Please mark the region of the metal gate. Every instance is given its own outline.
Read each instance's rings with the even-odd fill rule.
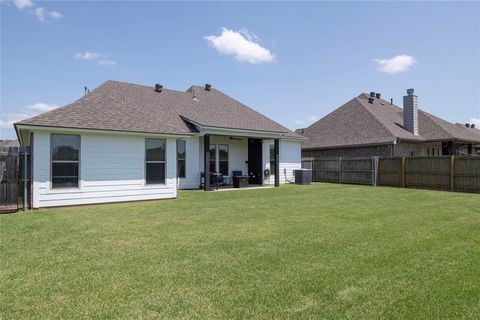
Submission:
[[[1,152],[0,155],[0,213],[13,212],[18,211],[18,185],[19,161],[18,154],[7,152]]]
[[[31,179],[30,174],[31,174],[30,165],[31,155],[29,147],[5,147],[0,149],[0,213],[16,212],[20,208],[28,209],[32,205],[26,200],[31,200],[31,187],[30,183]]]

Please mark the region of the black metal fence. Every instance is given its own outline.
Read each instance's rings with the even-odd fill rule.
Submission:
[[[328,182],[337,183],[388,186],[393,187],[416,188],[434,190],[480,193],[480,157],[458,156],[437,156],[433,157],[384,157],[362,158],[302,158],[302,167],[312,169],[312,179],[316,182]]]
[[[8,147],[0,148],[0,213],[16,212],[20,208],[24,207],[29,208],[31,204],[26,200],[31,199],[31,187],[30,183],[31,179],[30,171],[30,160],[31,156],[29,148]]]

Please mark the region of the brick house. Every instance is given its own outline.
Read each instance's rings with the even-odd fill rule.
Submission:
[[[302,145],[302,157],[359,157],[382,156],[421,156],[444,155],[469,155],[480,154],[480,131],[472,124],[454,124],[418,109],[418,98],[414,93],[414,89],[409,89],[403,99],[403,108],[394,105],[392,101],[384,101],[379,93],[363,93],[349,101],[323,118],[304,129],[299,129],[295,131],[310,139]]]

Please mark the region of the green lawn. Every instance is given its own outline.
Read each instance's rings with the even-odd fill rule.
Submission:
[[[283,186],[277,189],[247,190],[232,192],[183,191],[176,200],[53,209],[0,216],[0,319],[39,318],[270,318],[326,318],[331,319],[362,318],[433,319],[437,318],[478,319],[480,312],[480,195],[328,184],[315,184],[311,186]]]

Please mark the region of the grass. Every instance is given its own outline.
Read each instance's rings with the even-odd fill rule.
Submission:
[[[279,189],[247,190],[235,192],[215,192],[183,191],[176,200],[53,209],[0,216],[0,319],[45,318],[322,318],[334,319],[361,318],[433,319],[437,318],[474,319],[480,314],[480,195],[328,184],[316,184],[309,186],[283,186]]]

